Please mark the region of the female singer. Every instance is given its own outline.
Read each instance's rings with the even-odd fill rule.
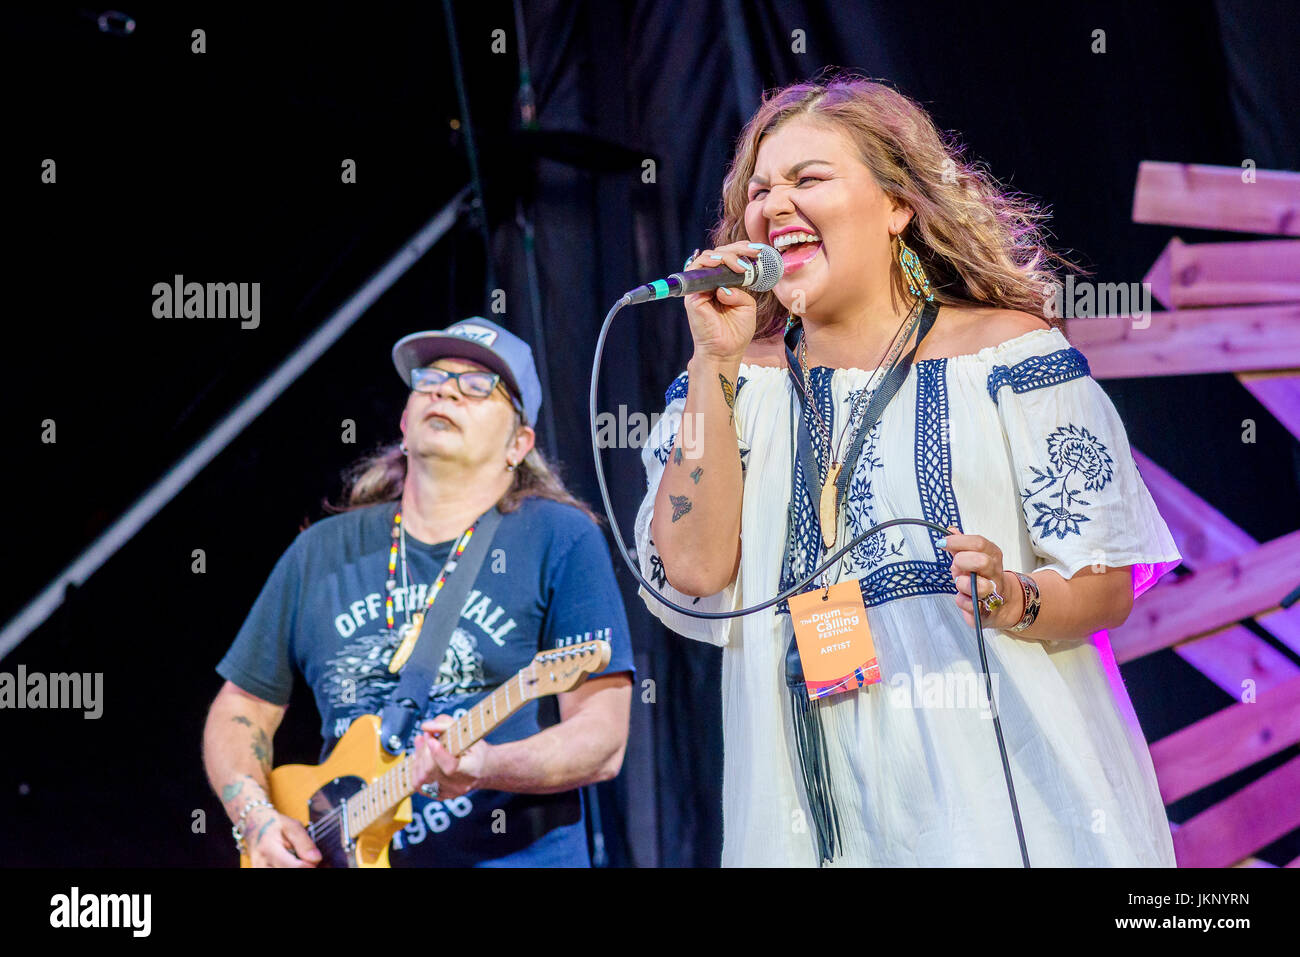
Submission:
[[[824,84],[794,84],[768,96],[743,132],[723,187],[723,212],[708,248],[687,264],[693,269],[723,263],[740,272],[756,241],[781,249],[784,277],[769,294],[728,287],[685,299],[695,353],[667,394],[668,407],[643,453],[649,485],[635,528],[642,571],[665,597],[703,611],[730,610],[761,602],[798,581],[866,529],[889,518],[922,517],[951,531],[896,525],[865,539],[805,591],[854,580],[860,588],[881,677],[857,668],[835,692],[811,701],[787,603],[737,620],[704,621],[673,612],[647,595],[648,608],[679,634],[723,647],[724,865],[1020,866],[1021,855],[974,635],[973,601],[980,601],[989,672],[1032,865],[1174,866],[1172,843],[1149,755],[1114,666],[1104,630],[1124,622],[1135,598],[1181,558],[1134,464],[1123,424],[1083,358],[1041,314],[1062,260],[1043,246],[1039,210],[963,159],[918,105],[884,85],[841,75]],[[785,329],[794,369],[773,344]]]

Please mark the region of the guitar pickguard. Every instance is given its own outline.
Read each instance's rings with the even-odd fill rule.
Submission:
[[[347,776],[334,779],[314,793],[308,802],[309,818],[315,835],[314,840],[322,855],[319,867],[356,867],[355,855],[343,846],[342,816],[339,807],[342,801],[359,791],[364,785],[363,779],[357,776]],[[324,821],[332,812],[336,818],[331,822]]]

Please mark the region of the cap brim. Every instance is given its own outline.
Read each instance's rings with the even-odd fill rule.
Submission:
[[[476,362],[499,374],[515,398],[521,402],[522,391],[505,361],[489,347],[463,337],[434,331],[411,333],[397,342],[392,349],[392,360],[406,388],[411,389],[411,371],[424,367],[439,358],[460,358]]]

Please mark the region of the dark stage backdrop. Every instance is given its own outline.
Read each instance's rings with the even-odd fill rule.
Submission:
[[[474,132],[485,206],[463,221],[41,628],[3,660],[3,670],[104,672],[104,717],[15,711],[0,714],[7,759],[0,771],[0,864],[224,864],[232,860],[227,823],[198,762],[203,714],[221,682],[213,671],[279,554],[339,489],[338,472],[365,450],[395,438],[403,392],[387,357],[398,336],[482,312],[545,349],[554,431],[540,434],[581,496],[596,502],[586,405],[595,335],[607,307],[628,287],[677,269],[713,223],[734,138],[763,90],[841,66],[886,79],[927,107],[1003,180],[1053,206],[1055,240],[1107,282],[1137,282],[1176,230],[1130,222],[1135,169],[1145,159],[1294,169],[1300,152],[1292,11],[1283,3],[1092,4],[1074,11],[1036,5],[829,2],[524,2],[522,38],[508,2],[454,4],[471,124],[461,115],[442,8],[317,7],[293,16],[214,5],[131,10],[139,25],[131,37],[108,36],[74,4],[24,12],[10,35],[12,134],[4,162],[17,199],[3,396],[11,554],[0,612],[8,619],[288,355],[469,178],[466,130]],[[620,572],[638,656],[632,732],[623,774],[598,790],[606,853],[613,865],[716,865],[721,847],[720,651],[670,635],[643,608],[630,575]],[[1300,526],[1298,445],[1230,375],[1106,382],[1135,444],[1259,540]],[[691,351],[680,303],[624,312],[607,346],[602,408],[654,414]],[[1169,651],[1123,668],[1147,738],[1154,740],[1226,705],[1226,695]],[[198,281],[261,281],[262,322],[154,320],[150,289],[178,273]],[[299,687],[276,741],[276,761],[313,761],[319,744],[312,698]],[[636,451],[609,451],[606,471],[626,539],[645,484]],[[518,100],[520,40],[526,38],[539,132],[523,129]],[[1176,803],[1170,818],[1183,821],[1243,777]],[[540,315],[532,308],[523,220],[534,226]],[[1294,834],[1260,856],[1282,862],[1298,853]],[[39,183],[40,163],[57,158],[57,185]],[[1260,423],[1256,444],[1240,443],[1242,419]],[[1296,755],[1294,747],[1246,773],[1248,779]],[[58,423],[57,444],[38,441],[44,419]],[[344,159],[357,161],[356,184],[339,182]],[[191,53],[193,29],[206,30],[207,53]],[[1090,52],[1095,29],[1106,30],[1106,53]],[[206,571],[193,572],[193,550],[204,549]]]

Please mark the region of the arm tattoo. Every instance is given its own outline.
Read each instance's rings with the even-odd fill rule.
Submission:
[[[734,424],[734,410],[736,395],[734,385],[723,375],[719,374],[720,381],[724,399],[730,411],[730,422]]]
[[[242,789],[244,782],[241,780],[227,785],[222,789],[221,798],[223,802],[229,802],[239,794]]]
[[[673,459],[675,465],[682,465],[683,453],[681,447],[675,447]]]
[[[698,486],[698,484],[703,472],[703,467],[697,467],[690,475],[690,476]]]
[[[252,745],[253,752],[263,770],[269,773],[272,764],[271,753],[271,743],[264,730],[258,728],[255,733]]]
[[[257,728],[249,718],[243,715],[238,715],[232,718],[233,722],[252,728],[255,732],[252,743],[252,750],[254,755],[258,760],[260,766],[267,774],[271,769],[271,757],[272,751],[271,742],[263,729]]]
[[[691,510],[692,504],[689,498],[685,496],[671,495],[669,496],[673,509],[673,515],[672,520],[674,523]]]
[[[269,817],[259,830],[253,843],[258,845],[269,826],[277,819],[274,817]]]

